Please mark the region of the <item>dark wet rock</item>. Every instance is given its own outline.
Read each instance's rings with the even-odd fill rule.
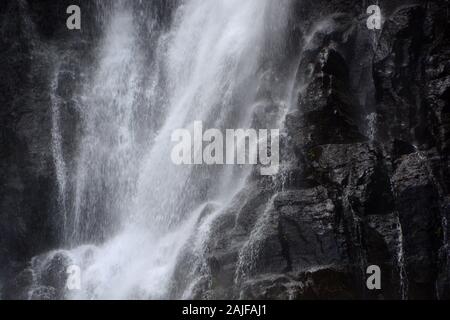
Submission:
[[[45,54],[33,38],[32,29],[27,17],[27,4],[21,1],[7,1],[2,16],[0,63],[3,76],[0,80],[0,102],[2,106],[0,113],[1,128],[0,141],[0,154],[1,158],[0,173],[0,195],[0,277],[8,277],[10,272],[37,252],[46,248],[56,241],[52,230],[51,203],[54,181],[50,144],[50,132],[51,124],[48,90],[46,82],[48,75],[47,67],[49,66]]]
[[[32,289],[30,293],[30,300],[54,300],[58,299],[58,296],[55,288],[51,287],[40,286],[40,287]]]
[[[29,291],[32,287],[35,279],[35,274],[31,268],[27,268],[19,273],[13,278],[8,280],[5,285],[2,289],[3,294],[1,299],[9,300],[13,300],[17,299],[24,300],[29,300]]]
[[[40,300],[62,299],[65,292],[68,275],[67,270],[72,260],[66,253],[62,252],[53,252],[33,258],[29,266],[23,271],[13,278],[4,282],[6,283],[3,293],[2,299]]]
[[[248,281],[244,283],[240,298],[243,299],[259,299],[296,300],[304,300],[325,299],[329,300],[340,299],[355,299],[354,290],[352,286],[352,282],[347,273],[340,270],[332,269],[319,269],[310,271],[305,273],[281,275],[268,275],[259,277]]]
[[[360,120],[361,114],[355,98],[350,91],[348,77],[348,68],[346,63],[341,55],[330,47],[327,47],[316,53],[315,59],[308,64],[313,64],[314,72],[305,91],[299,98],[299,108],[287,117],[287,124],[289,133],[293,140],[295,151],[304,146],[312,146],[324,144],[339,143],[344,143],[367,140],[359,130],[357,124]]]
[[[65,289],[68,275],[67,271],[70,264],[71,260],[65,253],[61,252],[57,252],[49,257],[46,257],[41,266],[38,267],[39,273],[39,283],[47,287],[54,288],[56,292],[60,297]]]
[[[206,277],[197,292],[197,297],[205,297],[261,299],[271,298],[282,299],[322,298],[419,299],[449,298],[448,197],[448,78],[448,23],[443,12],[444,1],[426,5],[412,1],[407,3],[391,1],[380,4],[388,13],[382,32],[367,31],[364,19],[352,19],[347,15],[334,16],[331,29],[318,32],[300,61],[298,83],[305,87],[298,99],[298,108],[291,111],[286,120],[287,134],[282,143],[292,153],[282,155],[291,166],[284,170],[281,185],[273,185],[268,197],[258,198],[256,193],[266,190],[257,184],[250,188],[253,195],[241,201],[254,204],[230,212],[218,219],[229,223],[218,223],[208,251],[212,279]],[[335,1],[328,7],[318,2],[301,1],[296,8],[295,14],[318,15],[313,6],[321,7],[325,13],[335,5],[352,15],[345,1]],[[380,266],[382,273],[382,291],[368,291],[365,285],[366,268],[373,264]],[[297,32],[305,33],[311,23],[299,24]],[[374,39],[361,43],[361,39]]]
[[[1,129],[0,136],[0,219],[0,283],[18,273],[33,256],[57,247],[61,240],[59,229],[62,215],[58,214],[56,173],[52,151],[52,99],[57,99],[61,104],[61,118],[65,124],[62,129],[64,136],[63,147],[66,155],[71,160],[76,149],[75,138],[78,122],[78,116],[73,104],[72,98],[81,84],[75,83],[74,78],[82,78],[83,61],[89,61],[92,51],[94,34],[100,34],[94,20],[95,14],[95,1],[60,1],[56,4],[52,1],[9,1],[3,1],[0,10],[0,68],[2,76],[0,80],[0,125]],[[83,7],[83,27],[81,31],[70,32],[66,26],[66,7],[71,4],[77,4]],[[65,51],[65,57],[61,67],[62,71],[55,80],[56,63],[54,57]],[[56,88],[51,87],[55,81],[57,84]]]
[[[425,160],[421,158],[421,154],[414,154],[403,157],[392,179],[394,190],[396,194],[396,200],[403,232],[403,237],[409,286],[409,292],[417,298],[425,298],[430,296],[434,293],[438,264],[438,251],[442,243],[443,230],[439,202],[439,194],[433,181]]]

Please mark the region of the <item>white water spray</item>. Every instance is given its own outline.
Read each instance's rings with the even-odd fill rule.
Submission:
[[[74,194],[67,238],[71,247],[94,242],[103,242],[100,246],[84,245],[66,252],[71,262],[82,268],[82,290],[66,293],[66,298],[81,299],[163,299],[168,297],[173,285],[173,275],[180,253],[190,240],[195,241],[196,251],[201,254],[203,244],[209,236],[209,226],[243,186],[252,168],[235,166],[206,167],[202,166],[174,166],[170,160],[172,132],[179,128],[188,128],[197,119],[210,128],[251,128],[254,114],[259,112],[257,98],[259,87],[264,77],[261,67],[267,32],[276,37],[274,30],[283,30],[280,26],[267,26],[267,15],[277,15],[277,21],[285,21],[288,4],[280,5],[267,0],[223,0],[213,1],[192,0],[183,2],[176,11],[170,28],[149,45],[156,53],[153,63],[149,66],[144,59],[145,48],[138,44],[139,32],[134,20],[133,7],[127,0],[116,4],[107,27],[91,82],[86,84],[79,102],[79,110],[82,117],[82,129],[75,172],[72,179]],[[155,110],[163,110],[160,125],[143,130],[140,126],[145,115],[159,113]],[[54,126],[54,145],[58,149],[59,128]],[[280,119],[270,119],[279,125],[286,110],[280,110]],[[205,218],[205,208],[213,208]],[[141,141],[144,133],[150,141]],[[189,289],[183,296],[189,298]]]

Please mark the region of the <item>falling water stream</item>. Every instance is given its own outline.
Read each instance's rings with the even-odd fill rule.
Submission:
[[[255,115],[262,111],[261,93],[270,75],[270,67],[266,67],[268,39],[282,39],[289,2],[277,3],[267,0],[220,0],[214,1],[191,0],[181,2],[174,14],[170,27],[162,31],[145,46],[139,44],[140,30],[136,22],[136,8],[128,1],[118,1],[112,8],[92,72],[92,80],[84,84],[76,104],[81,117],[81,131],[73,172],[69,174],[62,155],[59,106],[56,94],[53,101],[53,151],[65,224],[64,232],[67,250],[60,251],[69,256],[71,264],[81,267],[83,289],[65,293],[66,298],[83,299],[118,299],[122,298],[149,299],[167,298],[171,290],[172,278],[180,252],[193,235],[197,234],[194,245],[200,249],[208,236],[208,224],[217,217],[243,187],[252,169],[248,166],[175,166],[170,160],[172,132],[180,127],[192,130],[193,121],[201,120],[205,127],[223,130],[230,128],[255,128]],[[278,110],[275,117],[257,125],[263,128],[278,128],[282,122],[291,88],[290,84],[284,84],[273,94]],[[43,264],[58,252],[52,252],[43,261],[34,259],[34,272],[38,273]],[[206,207],[210,215],[199,224],[199,217],[205,214]],[[153,50],[152,61],[146,59],[146,50]],[[147,21],[148,26],[156,25],[156,21]],[[182,297],[189,297],[188,290]],[[57,74],[53,86],[57,86]],[[66,197],[70,189],[73,195]]]

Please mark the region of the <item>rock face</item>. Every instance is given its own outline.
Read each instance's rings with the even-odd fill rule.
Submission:
[[[256,178],[248,194],[212,227],[214,236],[209,243],[206,262],[210,269],[196,285],[197,298],[300,299],[366,298],[373,299],[448,299],[450,293],[448,231],[449,200],[448,155],[449,26],[444,8],[448,6],[445,1],[429,3],[381,2],[380,6],[386,10],[383,31],[368,31],[363,8],[348,1],[320,2],[298,1],[293,18],[292,39],[304,39],[299,68],[297,106],[286,116],[285,165],[283,179],[274,183]],[[382,290],[369,291],[366,286],[366,268],[377,264],[382,270]],[[306,13],[315,20],[299,19]]]
[[[94,32],[92,17],[86,16],[86,28],[74,37],[67,30],[58,26],[65,26],[65,9],[71,4],[80,4],[80,1],[60,1],[56,4],[52,1],[2,1],[0,8],[1,32],[0,41],[0,67],[2,76],[0,80],[0,102],[2,106],[0,113],[1,129],[0,155],[1,159],[0,172],[0,257],[0,284],[23,267],[23,263],[37,253],[43,252],[58,245],[60,238],[57,227],[61,222],[60,217],[55,214],[56,175],[51,145],[52,141],[52,81],[54,65],[54,56],[64,50],[69,58],[65,62],[73,72],[72,77],[80,73],[80,61],[89,57],[89,39],[92,39]],[[64,88],[59,88],[57,94],[68,104],[67,113],[63,115],[68,125],[63,129],[70,133],[67,137],[73,137],[73,132],[76,127],[76,117],[70,105],[70,98],[77,88],[66,74],[66,79],[59,79],[61,84],[65,80]],[[73,148],[68,140],[66,147],[73,152]],[[86,6],[93,8],[93,1]]]
[[[211,223],[207,246],[200,259],[193,251],[185,250],[174,276],[173,298],[180,298],[187,293],[196,298],[273,299],[403,299],[450,299],[450,249],[448,243],[450,204],[449,134],[450,126],[450,43],[447,1],[379,1],[385,19],[381,31],[368,30],[366,26],[366,5],[358,1],[293,0],[287,58],[298,57],[295,103],[287,116],[282,145],[282,173],[274,180],[254,175],[246,188],[227,211]],[[56,253],[42,268],[43,285],[25,294],[17,288],[32,287],[34,276],[26,267],[30,258],[55,248],[61,243],[55,197],[57,193],[56,174],[51,145],[52,55],[65,51],[68,58],[62,62],[73,72],[60,75],[56,95],[67,104],[63,115],[65,136],[63,147],[69,157],[75,150],[78,116],[70,102],[77,89],[72,79],[82,79],[84,69],[93,53],[102,22],[97,17],[99,2],[83,1],[92,10],[87,10],[87,27],[75,37],[68,35],[62,15],[67,6],[81,1],[33,1],[19,0],[0,3],[0,86],[0,158],[0,288],[5,299],[54,299],[60,296],[67,256]],[[366,286],[366,268],[376,264],[382,269],[382,290],[369,291]],[[161,24],[168,23],[167,8],[160,6]]]

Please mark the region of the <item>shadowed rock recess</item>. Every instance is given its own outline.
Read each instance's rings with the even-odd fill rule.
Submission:
[[[285,74],[293,74],[290,103],[281,127],[281,163],[279,175],[271,177],[260,176],[256,167],[227,207],[217,214],[213,202],[208,203],[198,217],[198,224],[208,229],[199,251],[195,231],[179,251],[165,298],[224,299],[450,299],[450,251],[448,238],[450,211],[450,45],[449,4],[447,0],[423,1],[291,0],[282,45],[269,39],[265,45],[278,53],[263,55],[259,70],[275,70],[258,90],[258,100],[266,106],[252,120],[256,128],[263,125],[280,110],[274,92]],[[61,226],[67,222],[62,214],[54,147],[55,143],[52,105],[57,98],[59,105],[60,146],[66,170],[72,178],[76,175],[76,155],[82,142],[82,116],[76,103],[83,98],[83,85],[91,81],[110,12],[114,11],[112,1],[1,0],[0,8],[0,292],[3,299],[66,299],[66,268],[72,257],[60,248],[71,249],[88,243],[100,246],[118,232],[115,224],[107,221],[109,204],[101,198],[97,203],[89,227],[76,239],[66,235]],[[129,1],[138,38],[136,46],[143,47],[167,31],[177,18],[178,1]],[[66,27],[66,7],[77,3],[82,9],[82,30],[69,32]],[[366,8],[376,1],[383,11],[382,30],[368,30]],[[144,115],[147,109],[138,109],[137,128],[146,127],[149,121],[158,131],[163,111]],[[366,268],[377,264],[382,270],[381,290],[368,290]],[[150,48],[139,57],[145,62],[155,60],[160,53]],[[142,129],[136,139],[144,141],[154,131]],[[141,86],[151,86],[151,78],[142,75]],[[68,186],[66,203],[71,203],[74,191]],[[55,60],[62,71],[54,77]],[[153,16],[153,26],[145,22],[148,16]],[[124,298],[143,298],[136,293]]]

